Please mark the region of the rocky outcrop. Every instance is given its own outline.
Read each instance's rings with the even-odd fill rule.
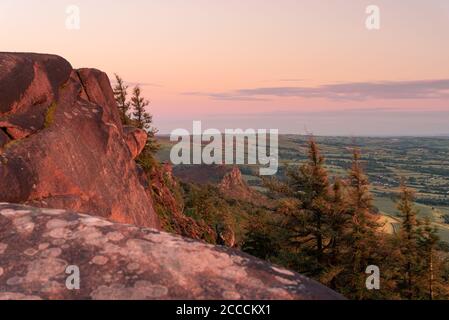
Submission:
[[[147,133],[143,130],[141,130],[131,126],[126,126],[122,129],[124,129],[124,134],[125,140],[128,146],[130,151],[131,151],[132,157],[134,159],[142,152],[146,144],[148,137]]]
[[[241,172],[238,167],[234,166],[233,169],[224,176],[219,186],[220,190],[224,193],[230,196],[240,198],[248,198],[252,196],[253,192],[246,183],[243,179]]]
[[[150,187],[147,189],[154,202],[155,208],[159,215],[161,222],[161,226],[163,230],[193,239],[205,241],[209,243],[215,243],[217,236],[213,229],[208,226],[204,221],[196,221],[190,217],[186,216],[183,211],[183,201],[181,193],[181,189],[177,181],[173,175],[172,167],[169,163],[152,167],[150,179],[146,184]]]
[[[28,54],[14,54],[0,53],[0,127],[13,139],[22,139],[44,128],[46,112],[59,97],[60,87],[69,80],[72,69],[71,65],[64,59],[50,55]]]
[[[242,174],[238,166],[220,165],[179,165],[174,167],[174,175],[182,181],[187,183],[191,183],[203,185],[213,185],[218,187],[223,196],[231,199],[249,202],[258,206],[270,207],[274,206],[267,197],[248,186],[246,182],[243,178]]]
[[[268,198],[261,193],[254,190],[250,188],[244,179],[240,170],[237,166],[234,166],[231,171],[225,174],[219,185],[219,189],[223,195],[229,198],[245,201],[259,206],[263,206],[270,207],[273,205]]]
[[[0,207],[0,299],[225,299],[342,299],[340,295],[321,285],[298,274],[274,266],[234,250],[212,246],[149,229],[113,223],[104,219],[62,210],[33,208],[25,206],[2,203]],[[67,279],[78,267],[80,284],[79,290],[69,290],[66,285]],[[71,277],[69,283],[76,284]]]
[[[157,228],[159,223],[152,201],[141,184],[134,159],[141,151],[145,144],[146,134],[142,130],[127,128],[123,129],[108,77],[105,73],[94,69],[84,69],[74,70],[66,60],[58,56],[34,54],[0,53],[0,201],[30,204],[34,206],[72,210],[89,213],[116,221]]]

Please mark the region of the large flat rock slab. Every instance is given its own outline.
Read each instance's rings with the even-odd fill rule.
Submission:
[[[0,299],[99,299],[103,300],[118,299],[343,299],[340,295],[314,281],[293,272],[277,267],[235,250],[210,245],[150,229],[114,223],[104,219],[64,210],[42,209],[14,204],[0,203]],[[66,286],[68,266],[76,266],[80,272],[80,290],[69,290]]]

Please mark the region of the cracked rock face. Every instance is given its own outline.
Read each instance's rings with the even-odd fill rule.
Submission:
[[[124,126],[123,131],[124,129],[124,134],[126,142],[131,152],[132,156],[133,159],[138,158],[137,157],[143,150],[146,144],[148,137],[147,133],[143,130],[130,126]]]
[[[51,55],[10,53],[0,53],[0,201],[29,204],[40,207],[69,209],[92,214],[120,222],[158,228],[159,222],[151,199],[140,182],[134,158],[141,152],[146,140],[146,133],[138,129],[123,129],[108,77],[105,73],[94,69],[84,69],[74,70],[68,62],[60,57]]]
[[[267,263],[234,250],[208,245],[154,230],[113,223],[103,219],[63,210],[41,209],[26,206],[0,203],[0,299],[207,299],[342,299],[340,295],[317,283],[293,272],[273,266]],[[79,268],[80,290],[69,290],[65,284],[71,272],[69,266]]]

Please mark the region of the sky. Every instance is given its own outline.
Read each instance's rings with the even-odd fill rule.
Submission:
[[[94,67],[104,71],[112,78],[116,72],[131,86],[141,84],[144,95],[151,101],[149,109],[160,132],[168,133],[177,128],[192,130],[192,120],[201,120],[204,128],[278,129],[283,133],[313,133],[317,135],[432,135],[449,134],[449,0],[263,0],[94,0],[0,0],[0,51],[53,53],[63,56],[75,67]],[[375,4],[380,10],[380,29],[370,30],[366,26],[367,14],[366,7]],[[66,27],[67,18],[73,17],[65,11],[70,4],[79,7],[79,29],[72,30]]]

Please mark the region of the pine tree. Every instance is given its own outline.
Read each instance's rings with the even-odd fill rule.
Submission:
[[[128,86],[124,84],[123,80],[119,75],[115,74],[116,82],[117,82],[113,90],[115,100],[119,109],[120,116],[123,124],[127,125],[128,123],[129,125],[129,116],[128,114],[130,106],[130,102],[127,101],[127,92]]]
[[[430,220],[427,216],[422,223],[418,230],[418,243],[419,261],[417,280],[418,295],[417,298],[430,300],[449,299],[449,283],[446,278],[445,272],[448,265],[448,260],[447,253],[443,253],[439,250],[440,240],[437,228],[432,225]]]
[[[131,106],[133,110],[132,115],[135,126],[146,131],[148,134],[148,138],[147,143],[143,152],[142,153],[141,159],[151,157],[159,148],[158,144],[155,137],[157,130],[152,126],[153,118],[151,114],[146,110],[146,107],[149,106],[149,101],[144,99],[142,96],[140,87],[136,86],[133,91],[133,95],[131,99]]]
[[[350,221],[348,211],[348,202],[344,183],[340,178],[336,178],[333,185],[330,203],[330,210],[328,215],[329,233],[329,242],[327,246],[328,250],[328,259],[325,271],[319,280],[333,289],[337,289],[339,276],[344,270],[344,262],[342,258],[345,248],[345,236]]]
[[[421,287],[422,295],[429,300],[433,300],[435,297],[435,288],[439,282],[438,275],[438,257],[436,253],[439,240],[437,233],[437,229],[430,224],[430,219],[426,218],[423,225],[419,231],[418,248],[420,253],[421,267],[420,269],[421,273],[421,282],[419,287]]]
[[[309,159],[308,163],[301,167],[299,177],[294,171],[290,176],[294,181],[293,185],[299,192],[299,199],[302,203],[302,209],[308,219],[311,223],[311,234],[315,240],[315,254],[318,263],[322,262],[324,247],[324,240],[326,236],[326,216],[329,210],[330,189],[330,185],[327,171],[324,167],[324,157],[321,156],[319,149],[315,141],[312,138],[309,142]]]
[[[346,263],[349,263],[346,269],[352,269],[352,275],[350,274],[345,290],[349,290],[350,295],[359,299],[364,299],[369,297],[369,293],[366,289],[365,284],[366,277],[365,270],[370,265],[379,265],[382,260],[379,256],[378,246],[380,242],[379,233],[381,225],[378,221],[378,217],[374,214],[373,199],[369,189],[370,185],[368,179],[364,173],[361,162],[361,155],[359,150],[355,149],[353,155],[353,162],[349,174],[348,184],[349,190],[349,212],[351,216],[349,231],[347,235],[347,244],[349,248],[347,254]]]
[[[431,223],[429,217],[422,221],[417,218],[418,211],[414,207],[414,192],[407,187],[402,180],[400,197],[398,208],[402,221],[398,239],[400,249],[399,282],[399,289],[401,290],[402,296],[408,299],[426,299],[430,300],[447,298],[449,291],[447,281],[444,277],[444,271],[447,266],[447,262],[439,250],[439,239],[437,230]]]
[[[404,293],[404,296],[409,299],[416,297],[417,291],[415,280],[418,271],[417,270],[419,256],[418,249],[419,223],[417,219],[417,212],[414,206],[414,193],[405,184],[402,180],[401,185],[400,199],[397,206],[402,220],[399,234],[401,257],[402,255],[402,275],[403,279],[400,286]]]
[[[262,217],[259,215],[250,218],[250,222],[246,228],[246,231],[243,243],[241,249],[245,252],[256,257],[266,260],[275,255],[279,250],[278,243],[273,239],[272,232],[273,230],[269,224],[265,221],[261,221]]]
[[[143,129],[147,131],[151,129],[152,120],[152,116],[147,112],[145,108],[149,105],[149,101],[144,99],[141,95],[141,90],[139,86],[136,86],[133,91],[133,95],[131,101],[133,119],[135,122],[137,128]]]
[[[289,168],[287,171],[287,182],[272,181],[269,185],[270,189],[284,197],[277,211],[285,218],[283,225],[286,231],[287,239],[287,245],[293,252],[291,266],[300,272],[305,273],[311,276],[319,276],[325,269],[325,247],[329,237],[327,217],[329,210],[331,194],[328,174],[324,166],[324,158],[321,156],[317,145],[312,137],[309,142],[309,154],[308,161],[303,165],[298,168]]]

